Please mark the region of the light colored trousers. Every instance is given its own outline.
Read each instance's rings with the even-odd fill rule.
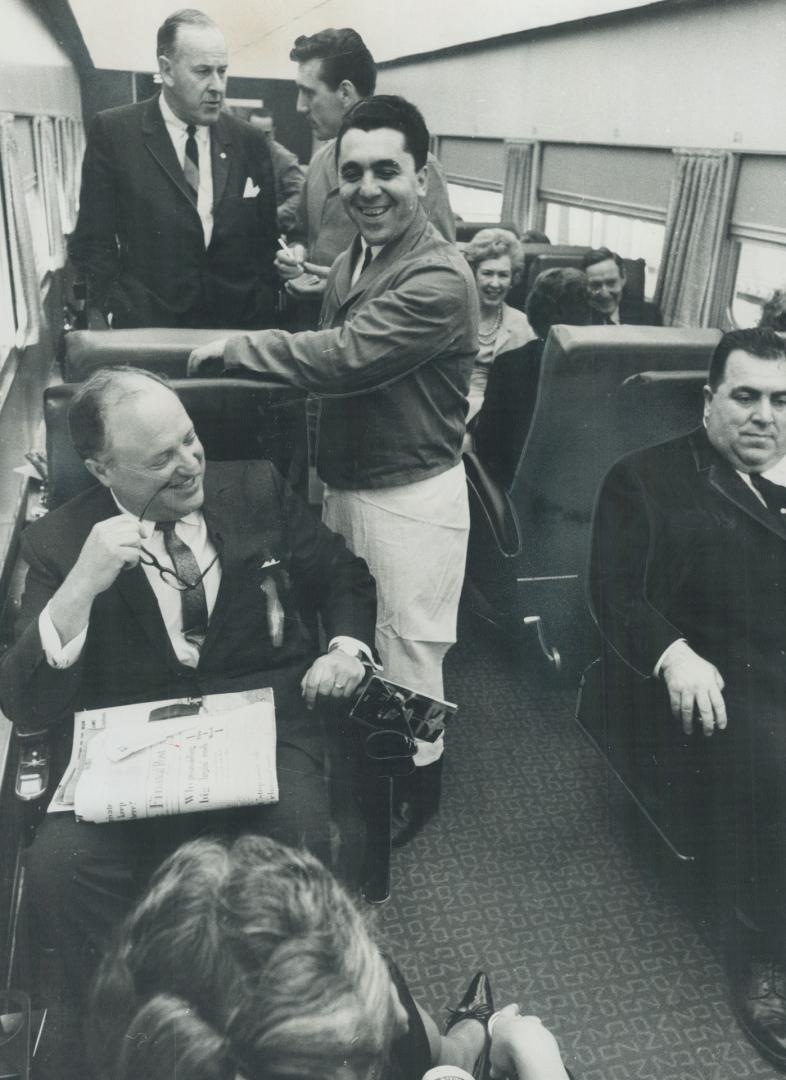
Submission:
[[[384,675],[393,681],[436,698],[444,698],[442,661],[456,638],[457,616],[465,569],[469,522],[469,511],[464,467],[462,463],[436,476],[398,487],[349,491],[325,488],[322,521],[345,538],[351,550],[366,561],[377,585],[378,601],[376,647],[384,666]],[[429,753],[425,746],[416,763],[427,764],[421,757]]]

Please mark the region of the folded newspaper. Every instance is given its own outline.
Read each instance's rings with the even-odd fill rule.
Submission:
[[[75,717],[71,760],[47,810],[51,812],[73,811],[79,820],[103,823],[278,802],[275,711],[272,688],[261,690],[206,696],[202,699],[174,699],[79,712]]]

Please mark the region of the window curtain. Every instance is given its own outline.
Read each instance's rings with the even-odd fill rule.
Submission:
[[[83,124],[71,117],[57,117],[54,122],[54,129],[57,169],[60,180],[61,203],[60,207],[63,230],[66,235],[70,234],[76,225],[81,173],[81,165],[85,145]]]
[[[513,222],[521,233],[529,227],[529,220],[532,189],[532,174],[534,154],[534,146],[533,142],[510,141],[505,143],[505,162],[501,218],[503,222]]]
[[[35,159],[38,187],[42,197],[48,243],[47,269],[53,271],[63,266],[65,262],[65,248],[62,221],[62,209],[65,202],[65,195],[57,163],[54,122],[50,117],[36,116],[33,122],[33,130]]]
[[[727,151],[700,151],[674,150],[674,171],[667,214],[663,252],[655,299],[666,325],[682,327],[699,327],[718,325],[720,314],[713,296],[719,275],[722,246],[728,222],[736,162],[734,155]]]
[[[14,302],[17,329],[16,344],[20,348],[37,340],[40,332],[42,319],[40,302],[39,279],[35,261],[32,231],[28,213],[14,127],[14,115],[6,114],[0,117],[0,159],[5,205],[11,267],[15,287]]]

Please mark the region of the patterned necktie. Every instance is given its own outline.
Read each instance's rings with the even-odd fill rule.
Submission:
[[[162,532],[166,550],[172,561],[175,572],[179,581],[174,583],[180,591],[182,614],[183,634],[186,639],[195,644],[201,644],[207,632],[208,624],[208,613],[205,592],[199,567],[192,550],[175,532],[175,522],[158,522],[156,528]],[[190,584],[196,582],[195,587],[185,588],[186,583]]]
[[[750,473],[751,482],[755,488],[763,497],[769,511],[776,515],[782,520],[781,515],[786,515],[786,487],[768,480],[760,474]]]
[[[185,146],[185,155],[183,169],[186,181],[193,194],[194,201],[198,200],[199,182],[199,153],[197,143],[195,138],[196,126],[192,124],[187,126],[187,138]]]

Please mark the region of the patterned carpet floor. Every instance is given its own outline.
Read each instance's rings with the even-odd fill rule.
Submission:
[[[463,614],[458,645],[448,657],[445,693],[461,707],[450,734],[441,813],[412,844],[394,853],[392,899],[372,914],[381,940],[404,971],[414,994],[441,1024],[446,1006],[457,1003],[473,971],[483,967],[491,974],[497,1005],[514,1000],[543,1019],[557,1037],[565,1059],[578,1080],[737,1080],[780,1076],[743,1038],[729,1008],[718,933],[699,875],[665,874],[649,833],[625,825],[627,802],[608,782],[605,767],[573,723],[575,695],[546,681],[533,654],[517,661],[503,655],[495,630]]]

